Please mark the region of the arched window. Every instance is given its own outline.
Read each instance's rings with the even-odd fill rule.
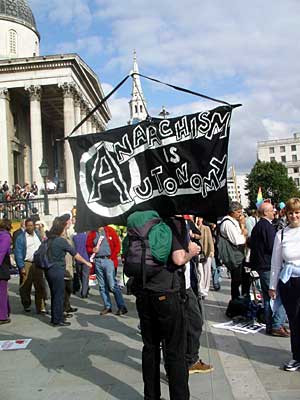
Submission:
[[[140,110],[141,114],[143,111],[143,107],[144,106],[140,105]]]
[[[17,34],[15,30],[9,30],[9,54],[12,55],[17,55]]]
[[[138,113],[138,107],[139,106],[135,105],[135,113]]]

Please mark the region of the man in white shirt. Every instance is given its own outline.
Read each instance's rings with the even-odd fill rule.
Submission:
[[[47,190],[50,193],[48,194],[52,194],[55,193],[57,188],[55,183],[49,179],[48,178],[46,186]]]
[[[25,231],[19,234],[16,240],[14,251],[16,263],[19,269],[20,277],[20,288],[19,290],[24,311],[30,312],[32,283],[34,285],[35,291],[35,304],[37,313],[46,314],[45,303],[46,293],[45,288],[43,270],[35,266],[33,262],[33,257],[35,252],[39,247],[41,243],[41,239],[38,233],[34,228],[34,223],[32,219],[29,218],[25,220]]]
[[[240,248],[240,251],[243,252],[245,246],[247,234],[247,230],[245,226],[245,218],[242,211],[242,206],[239,202],[233,201],[229,206],[228,215],[223,218],[220,224],[220,233],[222,237],[226,239],[232,244]],[[250,285],[250,279],[249,274],[246,273],[242,262],[240,264],[233,267],[230,272],[231,276],[231,294],[232,300],[237,298],[241,295],[245,296],[249,295]],[[240,292],[240,286],[242,286],[242,292]]]

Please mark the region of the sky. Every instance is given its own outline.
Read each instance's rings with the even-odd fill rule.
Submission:
[[[229,163],[234,165],[238,173],[248,173],[255,162],[257,141],[289,137],[300,130],[300,33],[299,26],[300,0],[254,0],[250,1],[232,0],[228,2],[221,0],[53,0],[27,0],[34,14],[41,37],[40,54],[78,53],[81,57],[97,74],[106,94],[132,70],[133,51],[136,50],[140,73],[217,98],[222,99],[232,104],[240,103],[244,106],[233,111],[229,152]],[[181,93],[149,81],[142,79],[142,86],[150,116],[157,116],[164,105],[171,117],[202,111],[217,106],[217,103],[202,101],[201,98]],[[129,80],[108,102],[112,115],[111,127],[125,125],[129,118],[129,102],[131,94],[131,83]]]

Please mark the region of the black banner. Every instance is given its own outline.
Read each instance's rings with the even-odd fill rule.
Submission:
[[[206,217],[216,217],[225,215],[228,207],[227,182],[227,154],[232,107],[222,106],[212,110],[170,119],[155,119],[144,121],[137,125],[128,125],[101,133],[71,137],[69,141],[73,153],[77,188],[77,217],[76,228],[79,232],[110,224],[126,225],[127,216],[134,211],[154,209],[162,216],[170,216],[176,214],[194,214]]]

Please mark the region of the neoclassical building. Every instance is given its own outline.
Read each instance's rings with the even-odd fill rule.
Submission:
[[[43,158],[49,166],[49,177],[59,183],[60,191],[65,194],[59,196],[70,199],[70,204],[74,203],[76,192],[72,156],[68,141],[61,141],[57,140],[68,136],[77,123],[84,118],[91,109],[104,97],[101,85],[96,75],[88,65],[76,54],[65,54],[40,56],[39,51],[40,37],[32,11],[25,0],[0,0],[0,146],[1,150],[0,165],[0,179],[3,183],[6,179],[10,185],[36,181],[39,187],[44,187],[39,170]],[[111,117],[109,107],[105,104],[75,133],[79,135],[88,133],[104,131],[107,123]]]

